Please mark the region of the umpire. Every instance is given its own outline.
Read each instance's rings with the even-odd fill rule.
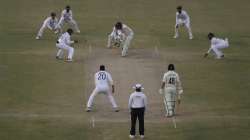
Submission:
[[[137,84],[133,87],[135,90],[135,92],[134,92],[130,95],[128,107],[129,107],[131,115],[131,128],[129,137],[131,138],[135,138],[135,133],[136,125],[137,117],[139,121],[139,133],[141,138],[143,139],[144,137],[144,113],[146,108],[147,102],[147,98],[143,92],[142,93],[142,89],[144,89],[141,84]]]

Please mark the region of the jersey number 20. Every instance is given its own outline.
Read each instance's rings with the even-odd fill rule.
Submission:
[[[98,74],[98,80],[105,80],[106,78],[106,74],[102,72]]]

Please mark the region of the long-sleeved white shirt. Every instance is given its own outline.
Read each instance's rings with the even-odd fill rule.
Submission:
[[[225,43],[227,42],[223,39],[218,38],[214,37],[213,37],[210,42],[211,42],[211,46],[207,52],[208,53],[210,53],[212,49],[212,46],[214,46]]]
[[[133,108],[144,108],[142,107],[146,108],[147,104],[147,98],[145,94],[141,92],[135,92],[130,95],[128,106],[130,108],[128,109]]]
[[[129,36],[130,35],[134,35],[134,33],[132,29],[131,28],[124,24],[122,24],[122,30],[121,31],[124,35]],[[115,33],[118,34],[118,30],[114,27],[113,28],[113,32],[111,33]]]
[[[48,17],[44,20],[43,25],[43,26],[47,26],[50,30],[55,29],[56,26],[58,22],[58,19],[55,17],[53,20],[52,17]]]
[[[179,77],[178,73],[177,73],[174,71],[169,71],[164,74],[162,82],[165,82],[165,88],[172,87],[170,88],[175,88],[179,90],[182,90],[181,82]]]
[[[70,45],[74,43],[75,42],[71,40],[71,37],[69,33],[67,32],[66,32],[60,36],[58,40],[59,43],[62,44]]]
[[[178,20],[186,21],[190,21],[190,18],[186,11],[182,10],[182,12],[181,13],[177,12],[176,13],[176,23],[178,23]]]
[[[68,20],[68,21],[73,19],[73,14],[71,10],[70,9],[68,13],[66,9],[64,9],[61,14],[61,18],[65,19],[63,20]]]
[[[110,73],[109,73],[105,71],[98,71],[95,75],[95,83],[96,87],[109,87],[109,85],[113,85],[113,81],[111,76]]]

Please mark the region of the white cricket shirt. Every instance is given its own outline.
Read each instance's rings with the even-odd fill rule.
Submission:
[[[43,25],[44,26],[46,26],[51,29],[55,29],[56,26],[58,22],[58,19],[55,17],[53,20],[52,17],[48,17],[44,20]]]
[[[64,9],[61,14],[61,18],[63,18],[65,20],[72,20],[73,19],[73,15],[71,10],[70,9],[68,13],[66,9]]]
[[[177,12],[176,13],[176,24],[179,19],[180,19],[184,21],[187,20],[189,21],[190,20],[189,16],[186,11],[185,12],[183,9],[181,13]]]
[[[109,87],[109,85],[113,85],[113,81],[111,76],[108,72],[104,71],[100,71],[96,73],[95,76],[95,83],[96,87]]]
[[[74,43],[74,41],[71,41],[70,37],[71,39],[71,37],[68,32],[66,32],[60,36],[58,40],[60,44],[63,44],[70,45]]]
[[[181,83],[179,77],[179,75],[174,71],[169,71],[164,74],[162,82],[165,82],[165,88],[171,87],[174,88],[181,88]]]

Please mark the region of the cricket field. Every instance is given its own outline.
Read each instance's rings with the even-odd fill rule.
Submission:
[[[0,140],[128,140],[130,124],[129,113],[127,105],[129,96],[133,91],[132,86],[136,83],[142,83],[149,102],[145,118],[145,140],[245,140],[250,139],[250,47],[250,23],[249,12],[250,4],[249,0],[115,0],[2,0],[0,7],[0,125]],[[47,29],[41,41],[34,39],[44,19],[54,10],[60,18],[60,13],[68,3],[72,7],[74,18],[78,23],[81,33],[71,37],[80,41],[75,46],[74,62],[68,63],[55,59],[56,47],[55,48],[56,35]],[[163,98],[158,92],[163,74],[167,69],[168,63],[174,63],[183,83],[184,92],[181,104],[178,108],[176,120],[164,118],[164,109]],[[94,111],[89,113],[85,112],[86,102],[94,87],[94,74],[98,69],[100,64],[106,65],[108,71],[112,74],[116,88],[114,96],[121,110],[117,113],[112,110],[111,105],[104,95],[97,96],[95,100]],[[119,48],[107,49],[107,36],[112,30],[113,24],[118,21],[122,21],[134,30],[135,35],[126,58],[121,57]],[[207,37],[208,32],[214,32],[218,37],[229,38],[230,47],[224,50],[225,58],[217,61],[211,56],[203,59],[203,54],[208,50],[210,43]],[[179,39],[173,39],[174,31],[176,6],[181,5],[188,12],[191,18],[191,24],[194,36],[194,40],[189,40],[185,29],[181,29]]]

